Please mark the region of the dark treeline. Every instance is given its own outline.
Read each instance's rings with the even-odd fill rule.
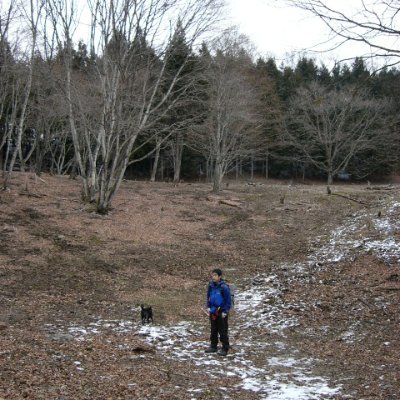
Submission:
[[[364,122],[366,137],[351,130],[347,132],[332,132],[331,142],[343,140],[342,153],[337,155],[339,168],[334,177],[344,180],[384,179],[399,170],[399,123],[397,119],[400,106],[400,71],[395,67],[370,70],[362,58],[357,58],[350,64],[337,64],[331,70],[323,64],[305,56],[300,58],[294,63],[277,65],[275,58],[258,58],[255,62],[249,53],[245,59],[250,82],[254,85],[253,94],[259,97],[258,109],[262,132],[252,136],[253,143],[250,150],[238,154],[228,167],[229,177],[251,179],[255,176],[269,178],[328,179],[329,171],[317,164],[324,155],[317,153],[325,148],[318,149],[307,156],[293,142],[296,138],[287,135],[288,126],[286,120],[293,109],[295,100],[302,95],[302,89],[315,85],[326,90],[326,96],[332,100],[342,93],[346,93],[349,97],[348,107],[364,98],[377,101],[374,117],[371,113],[371,105],[364,104],[357,110],[349,109],[349,119],[354,118],[364,110],[372,119]],[[189,141],[183,146],[180,177],[184,179],[197,179],[210,180],[206,157],[194,150]],[[162,165],[157,174],[158,179],[173,180],[175,175],[173,151],[166,145],[161,155]],[[155,157],[151,157],[131,169],[132,176],[148,177]],[[335,110],[325,109],[327,113],[344,113],[346,109],[338,106]],[[320,101],[321,108],[328,107],[322,94],[315,101]],[[205,45],[202,51],[193,57],[197,61],[201,60]],[[316,140],[311,136],[306,140],[311,144]],[[313,118],[318,118],[317,111]]]
[[[13,42],[8,32],[14,20],[9,15],[2,15],[0,45],[0,160],[6,187],[13,169],[33,170],[38,174],[44,171],[56,174],[80,175],[84,181],[82,195],[85,200],[96,201],[101,212],[107,211],[123,177],[165,181],[196,180],[213,182],[214,190],[219,190],[223,177],[252,179],[262,177],[326,180],[330,184],[335,179],[382,179],[399,170],[399,143],[400,71],[393,67],[372,71],[360,57],[350,64],[337,64],[330,70],[312,58],[302,57],[293,63],[277,65],[273,58],[260,58],[255,61],[246,38],[231,28],[212,41],[195,46],[196,39],[186,33],[193,30],[182,17],[178,19],[163,47],[151,42],[152,32],[142,28],[143,21],[121,14],[115,26],[101,26],[101,48],[79,42],[74,47],[67,20],[57,1],[41,2],[53,21],[52,40],[40,30],[40,8],[33,9],[39,16],[29,20],[30,32],[29,50],[22,54],[20,44]],[[156,23],[162,14],[158,12],[145,17]],[[119,13],[100,2],[104,13]],[[199,7],[207,8],[207,4],[199,1]]]
[[[331,71],[323,64],[319,64],[314,58],[302,57],[294,65],[282,63],[278,66],[274,58],[259,58],[254,62],[249,54],[246,60],[251,82],[254,84],[254,95],[260,95],[262,132],[251,136],[250,150],[242,152],[238,151],[236,159],[231,162],[227,171],[230,178],[240,178],[251,179],[256,176],[265,178],[308,179],[328,180],[329,171],[318,166],[319,154],[315,155],[315,163],[299,151],[285,132],[287,128],[285,121],[296,97],[302,88],[312,85],[319,85],[327,90],[327,97],[333,97],[350,89],[351,102],[358,100],[358,96],[362,93],[370,100],[375,99],[383,102],[377,110],[378,130],[367,121],[366,128],[371,137],[362,139],[358,147],[354,147],[358,137],[349,131],[344,148],[339,156],[339,168],[332,179],[349,180],[383,179],[399,171],[399,125],[397,119],[400,106],[400,71],[393,67],[376,71],[370,70],[362,58],[356,58],[352,64],[337,64]],[[212,181],[205,156],[194,149],[188,137],[187,142],[182,143],[181,168],[177,175],[175,165],[174,150],[171,142],[167,142],[158,158],[162,160],[156,175],[160,180],[195,179],[206,181]],[[139,176],[145,179],[154,165],[155,155],[151,156],[128,171],[132,177]],[[349,110],[352,119],[355,115],[361,111]],[[201,52],[193,59],[199,61],[201,57]],[[264,92],[260,91],[259,85],[265,85]],[[315,140],[311,137],[306,139],[311,143]],[[333,136],[332,141],[341,138]]]
[[[293,65],[282,64],[277,66],[274,59],[259,59],[256,66],[260,70],[265,70],[274,83],[274,88],[279,101],[280,111],[285,122],[278,126],[271,142],[272,150],[269,165],[269,172],[271,176],[331,179],[335,176],[344,179],[381,179],[398,170],[399,164],[399,126],[397,117],[400,105],[399,70],[393,67],[389,69],[383,68],[378,71],[370,70],[362,58],[355,58],[351,65],[338,63],[330,70],[323,64],[318,64],[314,59],[302,57]]]

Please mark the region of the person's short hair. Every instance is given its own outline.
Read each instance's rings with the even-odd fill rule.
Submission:
[[[222,270],[218,268],[216,268],[212,270],[212,273],[215,273],[219,276],[223,275],[222,274]]]

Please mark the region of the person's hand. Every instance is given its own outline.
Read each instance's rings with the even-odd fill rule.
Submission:
[[[210,313],[211,313],[211,308],[207,308],[207,312]]]
[[[222,312],[221,316],[223,317],[221,318],[226,318],[227,314],[228,313]]]

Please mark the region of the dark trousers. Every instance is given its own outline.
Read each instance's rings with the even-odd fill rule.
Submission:
[[[222,315],[218,315],[217,319],[214,320],[210,315],[211,328],[211,332],[210,339],[212,348],[217,348],[218,342],[218,335],[223,347],[227,352],[229,349],[228,324],[228,315],[224,318],[222,318]]]

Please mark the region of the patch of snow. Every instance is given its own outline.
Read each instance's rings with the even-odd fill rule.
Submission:
[[[311,386],[308,377],[297,376],[298,382],[289,382],[283,385],[278,379],[271,379],[269,382],[268,395],[261,398],[271,400],[311,400],[320,399],[326,396],[332,396],[339,393],[339,389],[333,389],[327,386],[326,382],[314,377]]]
[[[271,283],[276,282],[276,275],[264,277],[260,275],[256,277],[258,285],[243,291],[236,294],[236,300],[235,309],[242,318],[241,325],[241,329],[248,329],[254,326],[261,328],[267,329],[270,333],[275,332],[281,332],[285,329],[297,325],[297,318],[293,317],[279,317],[282,308],[290,306],[284,305],[282,299],[283,294],[281,290],[271,285]]]
[[[324,263],[335,263],[352,258],[355,252],[372,253],[384,261],[389,262],[400,262],[400,243],[395,235],[400,231],[400,222],[398,216],[400,203],[392,200],[392,204],[386,205],[385,217],[379,217],[371,212],[361,211],[353,215],[340,227],[335,229],[330,235],[326,243],[321,246],[322,238],[318,238],[314,240],[314,248],[317,247],[313,253],[309,257],[309,264]],[[367,228],[368,236],[364,235]]]
[[[339,336],[340,339],[346,342],[351,344],[352,343],[362,341],[365,337],[365,333],[361,334],[359,331],[360,323],[360,321],[356,321],[358,322],[353,323],[348,329]]]
[[[393,238],[389,238],[391,237],[381,240],[373,240],[365,243],[365,248],[369,251],[379,254],[380,258],[387,260],[391,260],[400,261],[400,243]]]
[[[296,359],[292,357],[282,358],[284,357],[273,357],[268,360],[269,365],[271,366],[275,366],[292,367],[297,366],[300,364],[308,365],[311,364],[311,360],[303,359]]]
[[[314,376],[311,371],[316,360],[295,359],[297,349],[289,349],[284,341],[269,342],[257,336],[260,331],[268,334],[277,333],[284,339],[284,329],[297,325],[297,318],[281,314],[282,310],[290,307],[282,301],[283,294],[277,276],[273,275],[256,276],[254,283],[242,291],[237,291],[233,328],[230,333],[232,337],[240,336],[234,343],[235,351],[224,358],[214,354],[210,355],[203,352],[208,345],[204,340],[204,331],[209,329],[207,323],[200,326],[185,321],[173,326],[144,325],[139,327],[130,321],[105,320],[99,319],[85,327],[77,325],[65,327],[61,324],[46,327],[51,330],[67,331],[78,340],[88,340],[90,336],[109,330],[122,333],[135,331],[149,343],[156,347],[167,358],[174,360],[188,361],[193,367],[187,371],[188,376],[198,370],[206,371],[215,380],[220,376],[237,377],[241,382],[235,387],[226,389],[226,395],[229,396],[230,391],[239,388],[256,392],[265,399],[319,399],[325,392],[332,396],[340,391],[339,387],[329,389],[328,383],[324,378]],[[188,389],[193,394],[202,392],[207,386]],[[252,360],[249,354],[256,354],[256,361]],[[291,356],[284,356],[286,351]],[[277,356],[270,357],[271,353]],[[300,273],[302,268],[298,266]]]
[[[108,330],[115,332],[122,333],[128,333],[132,331],[135,325],[132,321],[118,320],[108,320],[98,319],[87,326],[83,326],[75,324],[71,324],[70,326],[64,326],[63,321],[56,321],[59,323],[55,325],[49,324],[45,324],[45,330],[51,332],[63,333],[67,332],[75,338],[75,340],[82,341],[88,340],[92,336],[100,334]]]
[[[204,340],[203,330],[208,327],[208,323],[200,327],[186,322],[173,326],[144,326],[139,329],[139,335],[162,351],[166,358],[189,361],[195,367],[207,372],[212,377],[224,376],[240,378],[240,383],[234,388],[227,388],[227,394],[231,389],[240,388],[258,393],[263,399],[290,399],[307,400],[319,399],[326,394],[333,395],[340,392],[340,387],[330,388],[328,383],[324,378],[313,375],[312,370],[316,361],[302,358],[295,359],[296,349],[288,349],[286,344],[280,340],[272,343],[253,338],[254,330],[279,333],[282,337],[285,329],[296,324],[296,318],[289,318],[281,313],[282,307],[287,307],[283,303],[281,290],[273,285],[277,282],[277,276],[257,276],[255,280],[257,284],[237,293],[233,328],[230,333],[232,337],[241,336],[234,343],[234,353],[223,359],[217,355],[203,353],[208,345]],[[199,387],[190,389],[190,393],[194,393],[194,389],[201,391],[205,388]],[[252,360],[249,354],[256,354],[256,360]],[[278,355],[270,358],[270,353]],[[291,356],[284,356],[286,351]],[[188,370],[188,375],[195,372]]]

